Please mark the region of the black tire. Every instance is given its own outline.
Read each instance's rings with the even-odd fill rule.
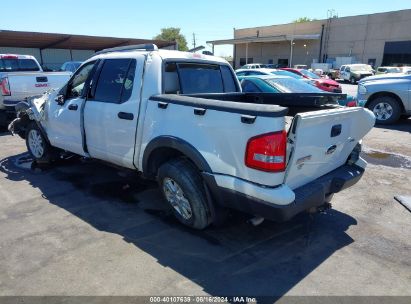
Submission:
[[[382,97],[378,97],[371,102],[368,106],[368,107],[376,116],[376,123],[385,125],[392,124],[398,121],[401,115],[401,108],[397,100],[394,98],[390,96],[380,96]],[[388,104],[392,109],[392,113],[390,117],[385,119],[381,119],[384,117],[378,115],[378,110],[377,106],[381,108],[381,104]]]
[[[192,228],[200,230],[206,228],[211,222],[211,217],[207,202],[207,198],[201,177],[195,166],[188,161],[183,159],[174,159],[162,165],[158,171],[158,183],[165,199],[169,204],[176,218],[183,224]],[[178,207],[173,207],[173,198],[170,199],[172,191],[168,190],[167,186],[171,183],[173,188],[174,187],[178,186],[182,192],[180,196],[187,201],[190,207],[190,212],[191,216],[186,216],[189,214],[179,211],[178,212]]]
[[[40,129],[35,122],[30,122],[27,126],[25,136],[25,140],[28,151],[33,158],[35,160],[39,163],[50,163],[53,159],[54,153],[53,149],[50,145],[47,140],[44,136]],[[38,150],[33,149],[33,143],[29,142],[33,140],[33,136],[37,136],[38,140],[37,144],[42,148],[41,152]]]

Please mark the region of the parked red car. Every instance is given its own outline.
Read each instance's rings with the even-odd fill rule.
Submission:
[[[331,79],[323,78],[307,70],[303,69],[286,68],[282,68],[282,70],[286,70],[302,76],[313,81],[313,84],[320,89],[325,91],[337,93],[341,93],[342,89],[339,83]]]

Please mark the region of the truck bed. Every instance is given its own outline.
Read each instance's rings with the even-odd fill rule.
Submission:
[[[323,93],[239,93],[217,94],[199,94],[185,95],[188,96],[200,98],[234,102],[264,105],[275,105],[288,108],[287,114],[290,116],[294,116],[299,113],[313,111],[338,108],[339,107],[338,100],[347,98],[345,94],[338,94],[325,92]]]

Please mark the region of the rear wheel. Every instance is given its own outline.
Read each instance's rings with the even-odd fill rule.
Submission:
[[[368,107],[374,114],[376,118],[376,124],[391,124],[399,120],[401,113],[401,109],[399,104],[395,98],[388,96],[382,96],[377,98],[370,103]]]
[[[183,224],[192,228],[199,229],[205,229],[211,222],[210,212],[208,207],[206,194],[203,186],[202,179],[197,169],[189,161],[182,159],[175,159],[163,164],[158,171],[158,182],[164,197],[169,204],[176,218]]]
[[[31,122],[27,127],[25,136],[26,144],[28,150],[33,159],[39,162],[51,162],[53,154],[53,150],[45,138],[40,129],[35,122]]]

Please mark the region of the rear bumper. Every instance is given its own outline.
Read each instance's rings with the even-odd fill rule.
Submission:
[[[356,165],[344,165],[313,181],[305,185],[294,190],[295,198],[291,203],[283,205],[276,204],[244,194],[244,193],[221,187],[214,189],[213,194],[217,191],[218,199],[223,206],[276,221],[285,221],[306,210],[312,207],[317,207],[323,205],[328,195],[339,192],[353,185],[358,182],[364,173],[364,169]]]

